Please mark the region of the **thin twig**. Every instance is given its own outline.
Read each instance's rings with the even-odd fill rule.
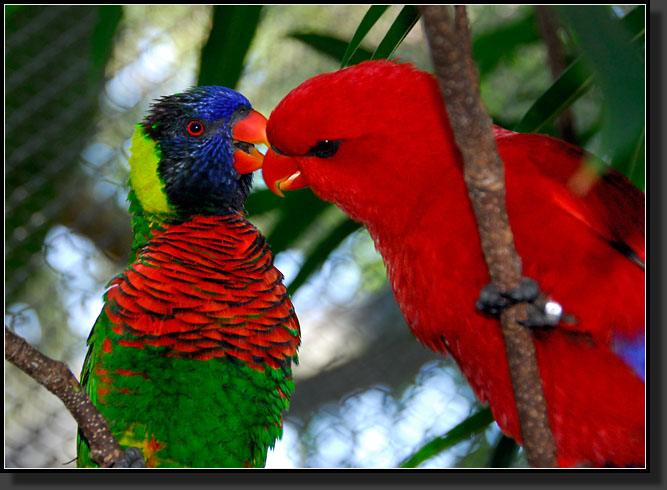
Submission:
[[[477,221],[482,247],[491,279],[500,291],[510,291],[519,285],[522,278],[521,261],[516,251],[507,215],[505,199],[504,165],[497,151],[491,120],[479,94],[479,84],[473,61],[466,11],[464,6],[455,6],[456,16],[453,20],[446,6],[429,5],[420,7],[438,79],[457,144],[464,160],[464,176]],[[525,304],[518,304],[503,311],[500,317],[523,442],[529,464],[535,467],[557,467],[555,446],[549,424],[531,332],[517,323],[527,317]]]
[[[91,458],[102,467],[110,467],[122,457],[123,451],[112,434],[106,421],[96,408],[77,380],[64,362],[54,360],[44,355],[32,347],[21,337],[17,335],[5,325],[5,358],[60,398],[75,420],[90,445]]]

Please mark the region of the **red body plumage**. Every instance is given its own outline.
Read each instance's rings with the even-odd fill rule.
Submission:
[[[270,116],[266,134],[274,147],[265,157],[264,170],[269,186],[275,185],[279,172],[298,169],[301,183],[309,185],[319,197],[333,202],[367,227],[386,263],[394,294],[412,331],[421,342],[439,352],[450,351],[482,402],[488,402],[501,430],[522,442],[499,322],[480,313],[474,305],[480,291],[490,281],[481,249],[476,224],[462,176],[462,165],[434,77],[405,64],[371,62],[313,78],[289,93]],[[583,151],[551,137],[515,133],[496,128],[497,147],[506,167],[507,207],[517,249],[523,261],[523,275],[538,280],[542,290],[576,318],[578,323],[534,330],[536,351],[560,466],[582,463],[644,466],[644,382],[611,348],[617,338],[633,340],[644,336],[644,270],[636,261],[644,258],[644,195],[625,178],[613,171],[586,188],[589,181],[582,169]],[[340,142],[335,154],[322,159],[311,150],[324,140]]]

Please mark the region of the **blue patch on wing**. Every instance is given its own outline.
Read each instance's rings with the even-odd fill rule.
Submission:
[[[619,337],[615,338],[612,344],[613,351],[627,364],[635,371],[642,380],[645,380],[645,340],[643,335],[635,339],[630,339],[623,337]]]

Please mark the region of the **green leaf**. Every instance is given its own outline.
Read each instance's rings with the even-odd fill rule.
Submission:
[[[588,90],[594,82],[592,73],[582,58],[578,57],[558,78],[533,104],[519,122],[513,129],[518,132],[539,132],[543,128],[554,121],[562,112],[568,108]],[[622,19],[620,24],[633,36],[633,43],[640,46],[643,41],[644,26],[639,14],[642,9],[638,8],[630,12]]]
[[[272,251],[276,254],[294,246],[294,245],[318,217],[327,209],[333,205],[316,197],[309,188],[288,193],[284,198],[275,197],[279,205],[278,210],[280,215],[272,231],[268,234],[267,239],[271,246]]]
[[[503,434],[501,434],[492,452],[486,467],[493,468],[509,468],[518,453],[519,447],[515,440]]]
[[[624,27],[631,34],[633,42],[640,40],[642,40],[645,35],[646,22],[645,9],[643,6],[638,6],[623,17],[620,22]]]
[[[356,231],[361,228],[361,224],[346,218],[341,223],[336,226],[317,243],[310,252],[301,267],[297,275],[288,286],[289,294],[294,295],[298,288],[303,285],[310,276],[319,269],[333,251],[349,236]]]
[[[508,24],[504,24],[492,31],[477,36],[473,42],[473,54],[481,78],[490,72],[503,60],[513,55],[519,47],[541,41],[541,37],[531,8],[528,14]]]
[[[589,70],[581,60],[577,60],[566,69],[558,78],[533,104],[515,127],[513,131],[530,133],[538,132],[551,123],[585,93],[589,90],[592,84],[592,77]]]
[[[5,5],[5,21],[7,21],[10,16],[22,8],[26,7],[26,5]]]
[[[198,83],[200,85],[219,85],[231,88],[235,88],[243,71],[244,61],[260,20],[262,5],[216,5],[213,12],[213,26],[206,45],[202,49],[200,73]]]
[[[470,438],[469,446],[466,450],[466,453],[456,460],[453,466],[457,468],[481,468],[486,467],[488,460],[488,456],[493,449],[491,445],[483,435],[478,434]]]
[[[91,74],[92,80],[96,81],[103,76],[106,65],[112,54],[116,30],[122,18],[122,7],[117,5],[103,5],[99,7],[98,19],[93,32],[91,40],[92,61]]]
[[[363,39],[386,10],[389,5],[373,5],[368,10],[354,34],[342,58],[341,64],[341,68],[347,67],[352,57],[359,47]]]
[[[264,190],[253,191],[249,196],[244,207],[249,215],[258,215],[266,213],[281,206],[280,199],[274,193],[267,189],[262,189]]]
[[[290,32],[287,36],[296,39],[310,46],[314,49],[323,54],[330,56],[339,61],[342,60],[349,45],[347,41],[332,36],[310,32],[298,32]],[[357,64],[365,60],[370,59],[373,52],[359,45],[349,61],[351,65]]]
[[[638,143],[641,139],[645,126],[644,99],[644,58],[642,47],[633,42],[634,33],[630,32],[626,27],[612,18],[609,9],[598,6],[558,6],[559,10],[576,35],[582,48],[583,58],[588,64],[594,74],[596,83],[601,89],[605,103],[604,111],[605,117],[602,128],[602,146],[610,153],[612,165],[627,175],[631,166]]]
[[[371,59],[389,59],[395,50],[412,29],[420,17],[420,13],[416,6],[410,5],[406,5],[401,11],[373,54]]]
[[[627,161],[625,165],[616,164],[615,167],[625,175],[640,189],[645,190],[645,127],[640,136],[635,143],[633,153]]]
[[[449,431],[446,435],[433,439],[423,446],[409,458],[401,463],[400,467],[405,468],[415,468],[420,464],[444,450],[452,447],[462,441],[468,439],[473,435],[486,429],[494,420],[489,408],[483,408],[465,420]]]
[[[273,253],[277,254],[290,248],[296,248],[297,244],[309,230],[312,224],[327,211],[333,208],[332,204],[319,199],[308,189],[287,193],[284,198],[279,198],[269,190],[265,189],[251,193],[245,206],[249,216],[262,214],[273,211],[278,213],[277,220],[271,231],[266,237]],[[332,251],[336,249],[345,238],[362,226],[346,217],[342,221],[319,234],[320,239],[312,247],[298,273],[288,287],[290,294],[294,294],[299,287],[324,263]]]

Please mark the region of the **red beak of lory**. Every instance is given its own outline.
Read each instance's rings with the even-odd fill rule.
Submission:
[[[251,109],[247,116],[237,121],[234,125],[232,131],[233,145],[236,149],[234,152],[234,167],[239,174],[248,174],[262,167],[264,156],[252,145],[257,144],[262,144],[269,145],[266,133],[267,120],[261,113]]]
[[[264,158],[264,163],[262,169],[263,178],[269,189],[279,196],[284,197],[282,191],[298,189],[308,186],[307,185],[300,171],[295,164],[291,157],[278,153],[272,146],[267,152]]]

